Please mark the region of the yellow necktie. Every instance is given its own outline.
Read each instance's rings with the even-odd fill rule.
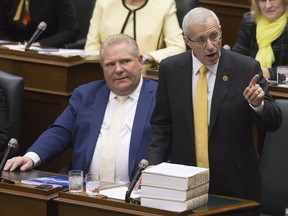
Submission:
[[[199,167],[203,167],[208,168],[209,166],[208,151],[208,87],[206,75],[207,69],[205,65],[204,65],[199,69],[200,75],[197,86],[194,101],[194,118],[195,136],[196,158],[197,166]]]
[[[120,138],[119,133],[120,135],[120,131],[124,116],[125,108],[125,101],[127,100],[128,96],[117,96],[118,104],[115,111],[109,128],[108,135],[105,142],[104,140],[104,142],[100,163],[100,177],[101,181],[112,182],[114,182],[115,168],[116,162],[117,148]]]

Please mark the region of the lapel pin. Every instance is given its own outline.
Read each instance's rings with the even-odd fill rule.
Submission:
[[[223,81],[228,81],[228,76],[224,75],[223,77]]]

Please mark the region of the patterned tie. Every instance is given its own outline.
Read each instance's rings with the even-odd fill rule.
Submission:
[[[14,16],[13,21],[18,21],[22,20],[21,21],[25,26],[28,25],[29,22],[31,18],[30,16],[29,7],[29,0],[20,0],[20,1],[17,8],[16,12]]]
[[[197,86],[194,101],[194,118],[195,134],[196,154],[196,158],[197,166],[199,167],[203,167],[208,168],[209,166],[208,151],[208,88],[206,75],[207,69],[205,65],[204,65],[199,69],[200,75]]]
[[[128,96],[117,96],[117,98],[119,102],[114,113],[111,123],[109,128],[108,135],[105,142],[104,142],[100,163],[100,175],[101,181],[112,182],[114,182],[115,166],[116,156],[117,150],[117,146],[119,142],[120,138],[119,134],[123,120],[125,109],[125,101],[127,100]]]

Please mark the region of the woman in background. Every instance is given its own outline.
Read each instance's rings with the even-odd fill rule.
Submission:
[[[262,68],[263,74],[266,79],[277,80],[277,66],[284,65],[288,65],[288,31],[287,16],[288,0],[252,0],[251,5],[251,11],[244,14],[240,31],[234,47],[231,49],[234,51],[254,58],[260,62]]]
[[[134,38],[139,46],[140,51],[144,58],[144,63],[158,63],[163,59],[169,56],[184,52],[186,48],[184,40],[182,36],[182,31],[179,25],[176,14],[176,7],[175,0],[97,0],[92,17],[90,21],[90,26],[85,47],[85,50],[90,51],[99,51],[102,43],[109,35],[117,33],[122,33],[130,36]]]

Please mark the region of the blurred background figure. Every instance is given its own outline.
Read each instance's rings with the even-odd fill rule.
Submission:
[[[263,70],[263,74],[266,79],[277,80],[276,74],[277,66],[282,65],[288,65],[288,35],[287,14],[288,0],[251,0],[251,11],[244,14],[241,27],[235,44],[232,50],[239,53],[252,57],[259,61]]]
[[[182,32],[176,14],[176,7],[175,0],[97,0],[93,14],[90,22],[90,26],[85,47],[85,50],[90,51],[98,51],[103,41],[110,35],[117,33],[121,33],[126,34],[134,38],[137,42],[141,53],[144,57],[144,64],[154,63],[158,63],[163,59],[169,56],[177,54],[185,51],[185,43],[182,36]]]
[[[32,36],[36,30],[40,22],[44,21],[47,25],[46,30],[41,34],[33,45],[37,45],[53,47],[65,47],[66,44],[76,41],[78,37],[79,33],[78,23],[76,19],[75,12],[70,0],[0,0],[0,40],[4,40],[22,42],[28,41]]]

